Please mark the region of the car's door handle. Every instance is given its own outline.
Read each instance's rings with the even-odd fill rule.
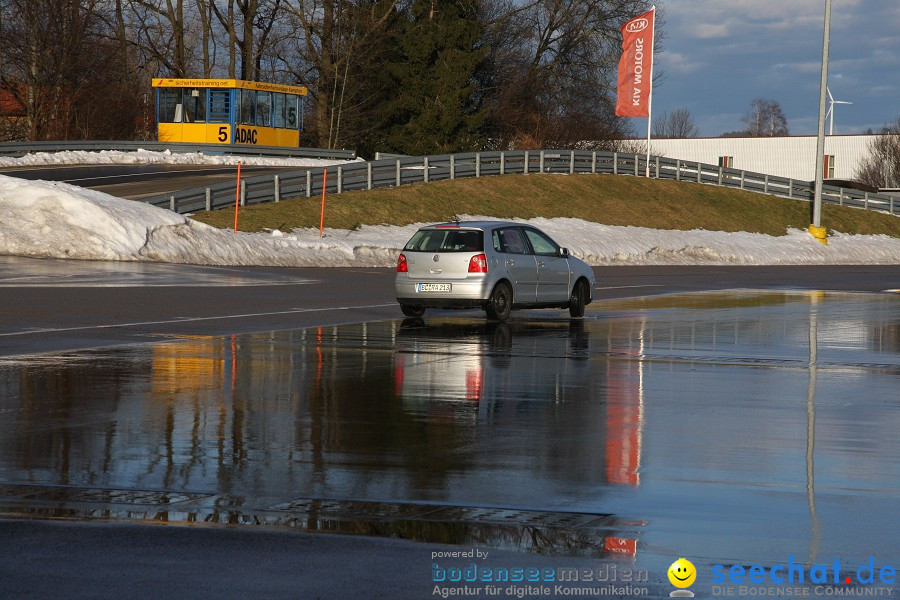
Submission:
[[[515,265],[515,264],[514,260],[508,259],[505,264],[510,267]]]
[[[545,265],[546,264],[542,261],[539,261],[538,264],[539,267],[543,268]]]

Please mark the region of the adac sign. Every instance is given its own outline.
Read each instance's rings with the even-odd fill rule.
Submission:
[[[295,129],[283,129],[277,128],[242,126],[240,125],[235,128],[233,143],[238,144],[260,145],[267,146],[293,146],[295,147],[299,145],[299,132]],[[220,134],[218,140],[224,143],[228,143],[227,132]]]
[[[235,134],[235,143],[246,144],[258,144],[258,130],[253,129],[238,127]]]

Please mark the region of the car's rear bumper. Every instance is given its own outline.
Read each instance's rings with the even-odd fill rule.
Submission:
[[[450,280],[412,279],[404,277],[398,277],[395,281],[395,290],[398,303],[429,307],[468,306],[482,306],[487,300],[490,291],[488,287],[491,283],[484,277],[468,279]],[[418,283],[448,283],[452,286],[450,292],[417,292]]]
[[[487,301],[478,299],[430,298],[423,298],[421,296],[407,298],[399,297],[397,299],[398,303],[402,305],[419,306],[426,308],[440,308],[453,309],[476,308],[482,308],[486,305]]]

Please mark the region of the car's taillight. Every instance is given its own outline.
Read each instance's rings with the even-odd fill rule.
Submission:
[[[396,270],[398,272],[408,272],[408,267],[407,260],[404,254],[401,253],[398,258]]]
[[[488,267],[486,257],[486,255],[482,253],[471,257],[468,267],[468,273],[488,273]]]

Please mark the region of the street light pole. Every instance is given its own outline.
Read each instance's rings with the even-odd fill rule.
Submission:
[[[825,127],[826,115],[826,95],[828,75],[828,62],[830,38],[831,0],[825,0],[825,10],[823,46],[818,121],[815,190],[812,223],[809,227],[809,232],[818,240],[823,243],[827,243],[826,236],[826,229],[821,224],[824,159]]]

